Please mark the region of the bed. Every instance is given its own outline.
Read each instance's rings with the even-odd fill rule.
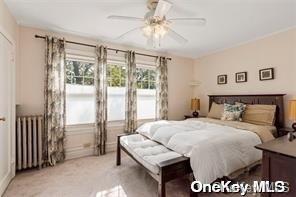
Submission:
[[[165,183],[171,180],[193,172],[194,178],[200,180],[204,183],[210,183],[226,175],[231,175],[243,169],[255,165],[261,158],[261,152],[254,148],[255,145],[273,138],[271,134],[272,127],[266,127],[243,123],[226,122],[204,118],[205,119],[191,119],[184,121],[159,121],[146,124],[140,127],[137,134],[121,136],[118,136],[117,165],[120,165],[120,150],[124,151],[147,170],[148,173],[159,183],[158,196],[165,196]],[[276,95],[209,95],[209,101],[210,107],[214,102],[219,104],[226,103],[232,104],[238,102],[250,104],[276,105],[275,120],[275,127],[282,127],[284,122],[283,113],[283,94]]]

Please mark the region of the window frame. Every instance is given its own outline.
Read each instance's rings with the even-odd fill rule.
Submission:
[[[136,66],[138,68],[142,68],[146,69],[153,70],[156,72],[156,62],[148,61],[143,61],[139,60],[141,61],[137,61]],[[154,118],[142,118],[137,120],[140,121],[144,121],[142,122],[148,121],[152,121],[156,119],[156,113]],[[155,78],[155,89],[145,89],[137,88],[137,91],[144,91],[144,92],[148,90],[148,91],[151,90],[155,90],[156,92],[156,75]]]
[[[121,65],[126,67],[126,62],[124,58],[125,57],[117,56],[111,56],[113,55],[109,56],[108,54],[107,59],[107,68],[108,66],[108,65],[113,64]],[[124,121],[125,121],[124,119],[118,120],[108,120],[107,118],[107,123],[111,125],[118,126],[124,125]],[[108,76],[106,76],[107,78],[107,88],[124,88],[126,87],[126,83],[125,82],[125,86],[121,87],[123,86],[108,86]]]
[[[138,84],[139,82],[137,79],[137,89],[144,90],[151,90],[156,89],[156,71],[156,67],[148,66],[140,64],[137,64],[137,69],[144,69],[149,70],[149,72],[148,79],[146,80],[141,80],[140,82],[142,83],[142,87],[143,87],[143,82],[148,82],[148,88],[142,88],[138,88]],[[155,79],[153,80],[150,79],[150,72],[152,69],[155,73]],[[151,83],[154,83],[154,86],[155,88],[149,88],[151,87]]]
[[[95,56],[92,54],[74,50],[66,50],[66,58],[65,56],[66,61],[69,60],[82,62],[89,63],[93,64],[93,68],[95,65]],[[91,122],[86,122],[84,123],[79,123],[65,124],[66,128],[81,127],[81,126],[92,125],[95,123]],[[65,73],[66,81],[65,83],[70,85],[89,86],[95,86],[95,84],[91,85],[81,84],[77,84],[67,83],[67,78],[68,76],[66,72]],[[85,95],[91,96],[93,94],[87,93],[74,93],[78,96]],[[67,101],[67,95],[73,95],[75,94],[73,93],[68,93],[66,88],[66,103]],[[93,69],[95,69],[94,67]],[[65,66],[66,68],[66,65]],[[67,109],[66,110],[67,112]]]

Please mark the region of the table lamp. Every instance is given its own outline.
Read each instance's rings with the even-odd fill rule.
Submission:
[[[296,100],[290,100],[289,103],[289,118],[292,122],[293,121],[292,127],[294,131],[294,132],[290,132],[288,135],[288,139],[291,141],[296,137],[294,133],[296,131]]]
[[[295,132],[296,130],[296,100],[290,100],[289,103],[289,118],[292,122],[293,121],[292,127],[294,130]]]
[[[198,114],[198,110],[200,110],[200,99],[194,98],[195,99],[191,99],[191,110],[194,110],[193,114],[192,112],[193,117],[198,117],[199,113]]]

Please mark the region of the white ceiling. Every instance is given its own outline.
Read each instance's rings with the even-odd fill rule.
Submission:
[[[184,45],[181,45],[172,40],[165,38],[159,51],[165,52],[182,56],[194,58],[256,39],[271,33],[280,31],[291,27],[296,26],[296,0],[170,0],[174,5],[166,18],[177,17],[205,17],[207,20],[207,25],[203,27],[197,26],[172,25],[172,29],[185,37],[189,42]],[[104,41],[128,45],[146,49],[146,40],[141,32],[133,32],[123,40],[118,41],[115,38],[127,31],[142,24],[138,22],[125,22],[111,21],[107,19],[107,15],[120,15],[142,17],[148,11],[146,7],[146,0],[4,0],[19,23],[26,26],[31,26],[59,32],[66,32],[96,38]]]

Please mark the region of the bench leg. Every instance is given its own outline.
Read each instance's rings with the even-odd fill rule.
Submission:
[[[189,180],[190,178],[189,190],[190,188],[190,197],[198,197],[198,193],[193,192],[191,189],[191,184],[194,180],[195,182],[194,174],[192,173],[188,176],[190,176]]]
[[[165,183],[163,182],[161,183],[159,183],[158,186],[158,197],[165,197],[166,195],[165,187]]]
[[[116,164],[117,166],[121,165],[121,155],[120,140],[120,136],[118,136],[117,139],[117,151],[116,160]]]

